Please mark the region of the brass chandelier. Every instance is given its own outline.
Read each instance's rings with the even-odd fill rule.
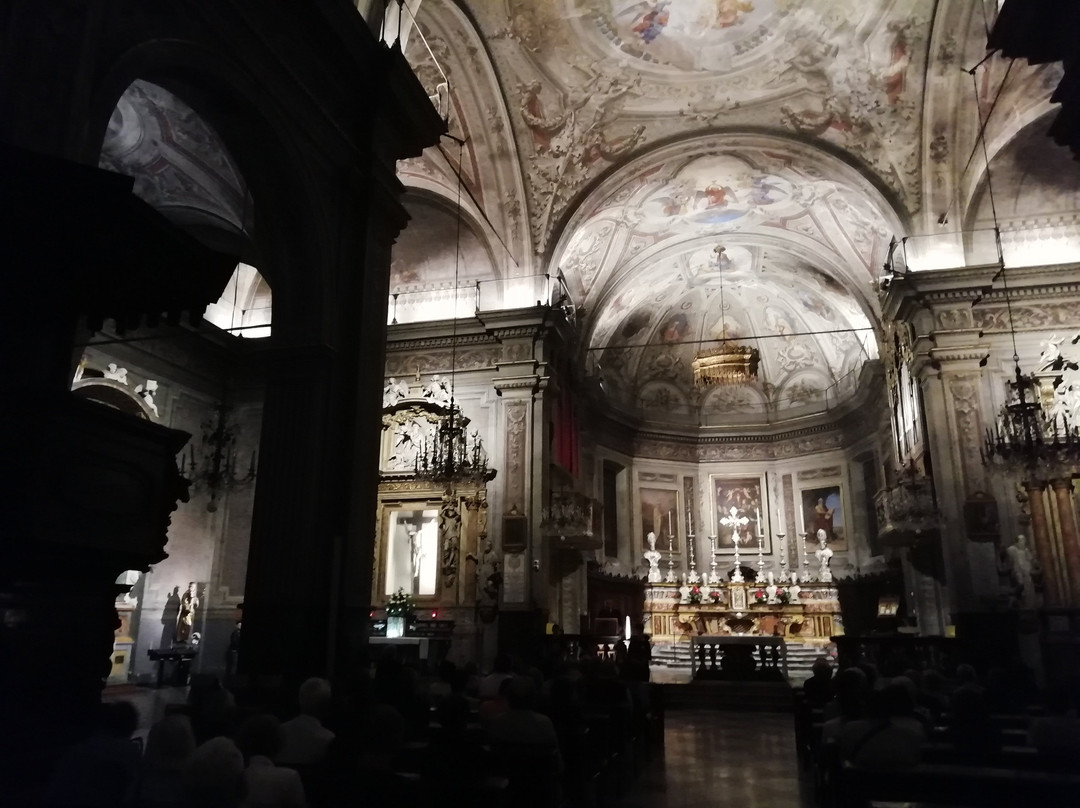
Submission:
[[[717,259],[717,271],[719,278],[721,321],[721,343],[719,347],[703,350],[696,356],[691,365],[695,384],[702,388],[713,386],[728,386],[745,384],[757,378],[760,355],[758,349],[728,340],[727,333],[722,270],[724,246],[718,245],[713,249]]]

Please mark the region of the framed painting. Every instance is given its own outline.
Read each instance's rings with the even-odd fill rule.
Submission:
[[[649,549],[647,534],[652,531],[656,536],[656,549],[663,553],[671,552],[677,554],[681,552],[680,533],[679,491],[672,489],[641,487],[639,493],[641,526],[639,543],[642,551]]]
[[[751,551],[756,552],[759,528],[762,512],[767,510],[767,503],[763,503],[764,476],[723,477],[712,475],[710,479],[713,521],[713,535],[717,537],[716,545],[717,553],[733,554],[735,550],[735,537],[738,536],[740,553]],[[763,539],[763,552],[771,552],[770,537],[766,534]]]
[[[835,552],[848,550],[842,485],[834,484],[801,489],[799,496],[802,529],[807,533],[807,545],[817,545],[817,530],[824,530],[830,548]]]

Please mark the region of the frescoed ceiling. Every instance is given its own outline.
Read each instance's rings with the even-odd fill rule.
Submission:
[[[626,414],[658,425],[763,425],[833,409],[856,392],[862,363],[877,356],[877,340],[870,321],[857,300],[826,273],[787,250],[765,247],[727,246],[722,242],[704,243],[656,262],[638,276],[625,278],[598,316],[591,334],[589,360],[610,402]],[[694,386],[691,364],[699,352],[717,346],[724,337],[758,348],[761,358],[757,380],[749,384],[700,390]]]
[[[927,40],[934,4],[925,0],[553,0],[470,0],[468,4],[487,40],[510,106],[517,140],[526,169],[534,247],[541,253],[547,248],[561,217],[581,189],[623,158],[672,137],[724,128],[764,127],[840,147],[877,174],[910,212],[918,208],[921,104]]]
[[[855,394],[862,365],[877,355],[878,304],[875,287],[893,239],[925,231],[975,199],[982,174],[970,158],[981,115],[1005,98],[987,127],[990,157],[1049,106],[1043,89],[1052,70],[983,59],[989,0],[422,0],[416,22],[444,71],[428,65],[417,41],[410,40],[409,56],[434,96],[448,75],[449,129],[467,134],[463,172],[474,221],[486,209],[513,260],[491,246],[499,272],[543,272],[564,277],[575,306],[581,363],[601,381],[610,403],[633,420],[655,426],[770,425],[831,411]],[[750,340],[762,353],[760,377],[751,385],[705,390],[695,388],[689,363],[722,333]],[[401,166],[405,183],[446,197],[452,185],[452,162],[437,156]],[[981,63],[974,85],[966,67]]]

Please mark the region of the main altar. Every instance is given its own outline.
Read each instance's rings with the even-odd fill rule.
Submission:
[[[809,581],[781,585],[752,581],[735,582],[727,581],[714,584],[649,583],[645,590],[644,611],[646,626],[654,647],[690,642],[693,636],[753,635],[779,637],[792,642],[826,645],[831,637],[843,633],[837,589],[831,582]]]

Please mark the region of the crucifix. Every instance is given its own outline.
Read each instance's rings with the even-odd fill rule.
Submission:
[[[748,524],[750,520],[746,517],[739,517],[737,508],[733,505],[729,511],[729,516],[723,517],[719,523],[726,527],[731,527],[732,531],[732,540],[735,548],[734,565],[734,572],[731,578],[732,582],[742,582],[744,581],[741,571],[741,565],[739,553],[740,541],[739,528]]]

